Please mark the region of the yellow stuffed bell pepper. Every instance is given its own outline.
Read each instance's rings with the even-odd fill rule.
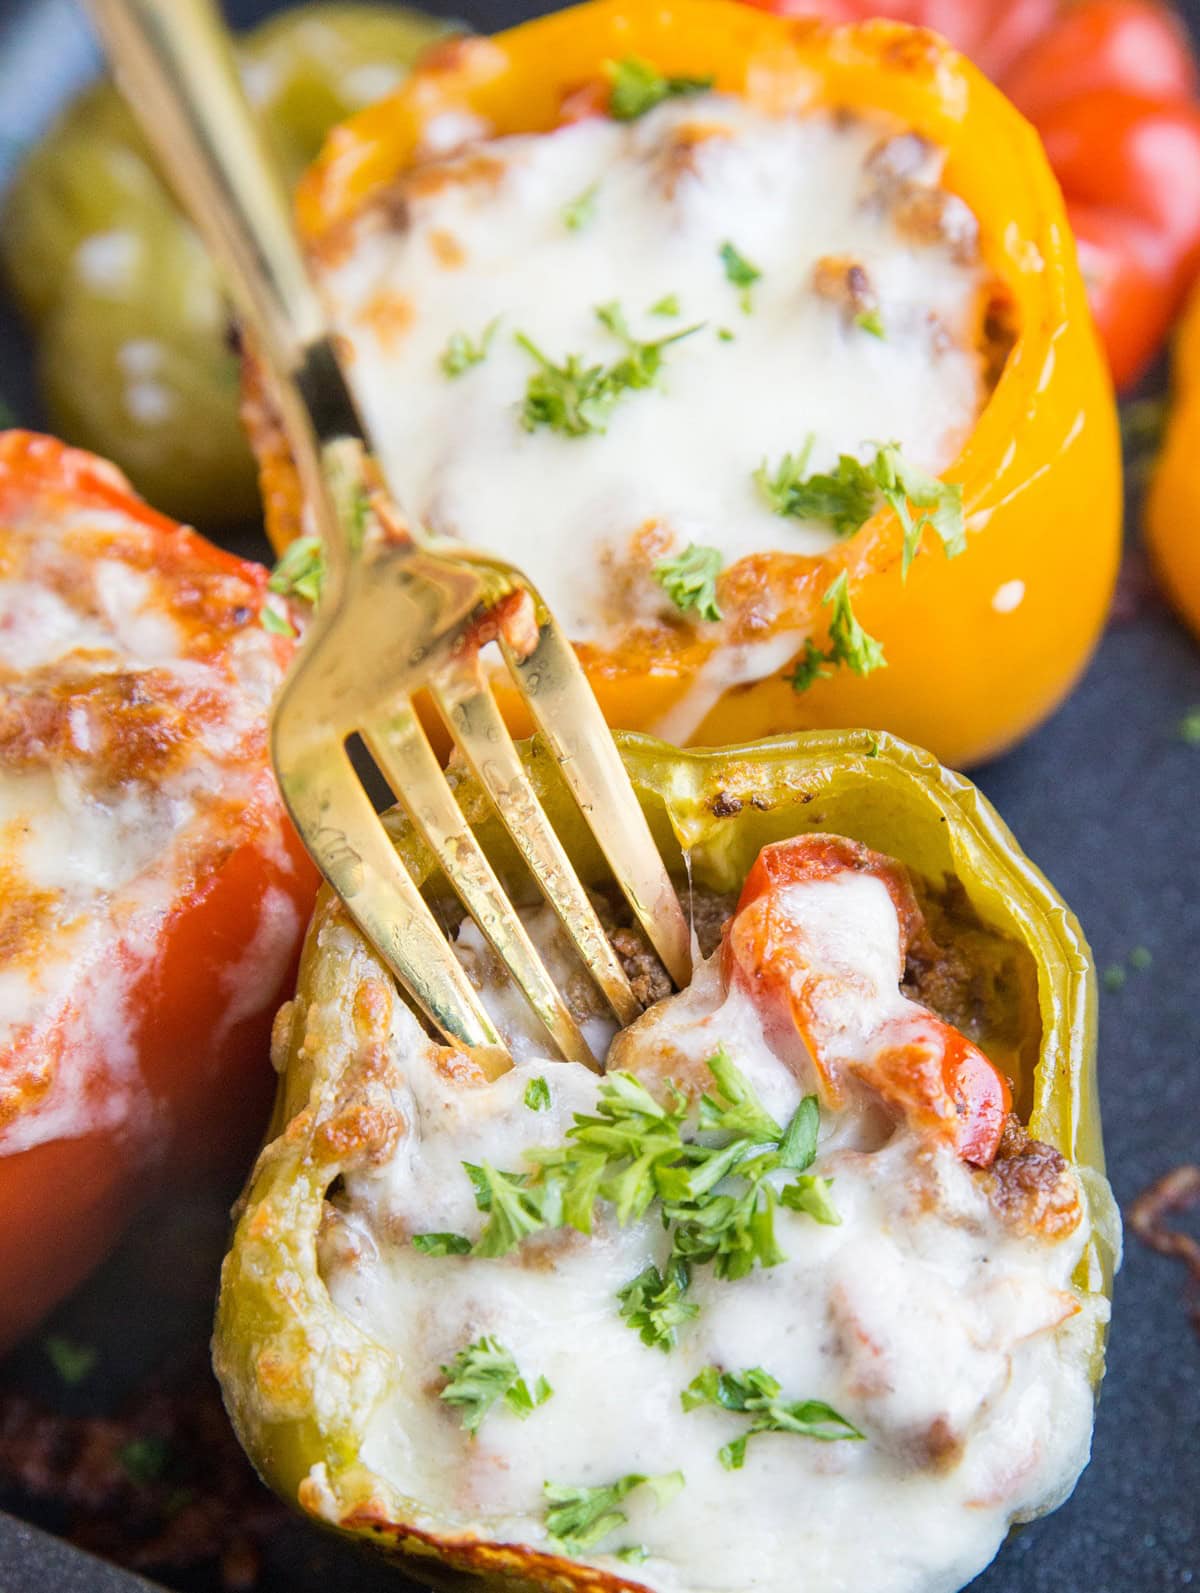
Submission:
[[[523,564],[573,637],[612,724],[709,744],[790,729],[870,722],[903,733],[958,765],[999,753],[1048,715],[1080,675],[1103,622],[1117,563],[1121,470],[1114,408],[1058,190],[1034,132],[980,72],[931,33],[883,21],[836,29],[704,0],[649,6],[599,0],[488,38],[438,49],[397,94],[337,129],[299,191],[299,219],[394,489],[413,518]],[[280,549],[301,531],[296,478],[254,366],[245,405],[261,462],[271,535]]]
[[[1196,453],[1200,438],[1200,297],[1193,296],[1177,333],[1174,352],[1170,406],[1164,442],[1152,476],[1145,510],[1145,531],[1154,566],[1172,604],[1200,639],[1200,486],[1196,478]]]
[[[682,753],[645,737],[620,738],[633,786],[693,915],[702,951],[689,990],[672,995],[632,930],[608,929],[650,1008],[612,1041],[602,1080],[527,1037],[470,924],[457,946],[520,1060],[491,1082],[467,1054],[424,1035],[377,958],[327,891],[311,926],[296,996],[275,1027],[279,1091],[270,1138],[251,1175],[223,1273],[213,1353],[229,1410],[248,1455],[283,1498],[345,1535],[411,1559],[421,1585],[467,1572],[508,1593],[668,1593],[746,1586],[792,1593],[798,1563],[820,1565],[824,1585],[919,1593],[965,1585],[996,1551],[1010,1525],[1059,1504],[1086,1460],[1120,1225],[1104,1173],[1095,1074],[1096,975],[1077,922],[972,785],[889,735],[821,732],[710,752]],[[483,790],[455,770],[457,795],[548,956],[557,942]],[[605,869],[545,747],[529,743],[525,764],[584,879],[604,893]],[[388,819],[405,865],[454,921],[449,891],[406,820]],[[605,1023],[580,977],[565,985],[582,1023]],[[872,946],[889,947],[876,985]]]

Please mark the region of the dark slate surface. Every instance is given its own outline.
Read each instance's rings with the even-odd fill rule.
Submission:
[[[1152,963],[1102,995],[1101,1072],[1109,1170],[1122,1208],[1158,1175],[1200,1155],[1200,748],[1185,744],[1177,730],[1184,711],[1200,705],[1200,651],[1154,596],[1135,547],[1127,557],[1118,612],[1086,677],[1068,704],[1024,746],[975,775],[1027,848],[1079,913],[1101,967],[1127,963],[1132,948],[1146,947]],[[1095,1458],[1073,1497],[1057,1514],[1022,1531],[973,1587],[974,1593],[1163,1593],[1200,1584],[1200,1348],[1188,1325],[1181,1272],[1132,1240],[1118,1284],[1109,1365],[1096,1432]],[[117,1402],[150,1367],[187,1340],[206,1313],[208,1282],[221,1239],[220,1197],[151,1220],[61,1314],[56,1325],[101,1347],[101,1371],[86,1390],[57,1398],[81,1412]],[[0,0],[0,181],[18,148],[93,67],[90,43],[71,0]],[[395,1593],[398,1575],[297,1526],[273,1552],[264,1593]],[[55,1545],[0,1517],[0,1593],[106,1593],[120,1585],[89,1560],[62,1561]],[[35,422],[23,336],[0,306],[0,391],[23,420]],[[466,0],[431,8],[467,14],[479,28],[505,25],[546,7],[516,0]],[[197,1282],[146,1297],[147,1256],[172,1252],[192,1256]],[[36,1343],[0,1366],[0,1383],[56,1393]],[[259,0],[229,0],[228,12],[241,25],[276,8]],[[1200,0],[1188,12],[1200,23]]]

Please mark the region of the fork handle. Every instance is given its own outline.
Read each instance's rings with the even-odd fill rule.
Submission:
[[[328,332],[324,311],[311,283],[292,226],[289,203],[242,87],[227,30],[214,0],[89,0],[90,8],[120,82],[148,138],[223,271],[238,312],[270,342],[270,353],[285,372],[299,368],[305,348]]]
[[[292,225],[290,204],[241,83],[228,32],[215,0],[89,0],[90,9],[121,87],[161,165],[169,175],[220,270],[240,319],[261,338],[286,428],[327,555],[326,600],[331,608],[353,552],[328,483],[338,458],[357,464],[366,450],[364,427],[337,360],[325,312],[310,277]]]

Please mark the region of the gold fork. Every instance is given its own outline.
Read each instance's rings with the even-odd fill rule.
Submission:
[[[410,996],[445,1035],[473,1048],[493,1076],[511,1064],[503,1042],[424,899],[403,867],[353,769],[345,742],[357,733],[439,861],[442,871],[506,966],[564,1058],[597,1063],[453,795],[414,709],[414,693],[428,688],[465,759],[487,790],[516,846],[617,1016],[625,1024],[641,1009],[603,928],[529,782],[491,691],[479,649],[493,637],[625,895],[672,978],[683,985],[690,975],[690,941],[683,912],[595,698],[569,643],[524,575],[498,558],[435,549],[409,532],[388,495],[295,238],[285,197],[240,86],[228,36],[213,0],[91,0],[91,7],[122,88],[224,274],[238,313],[264,351],[325,555],[326,572],[318,610],[272,713],[272,755],[283,798],[314,861]]]

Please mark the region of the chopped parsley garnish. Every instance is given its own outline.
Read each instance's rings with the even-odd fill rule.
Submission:
[[[479,1207],[490,1219],[472,1253],[493,1258],[508,1253],[534,1232],[566,1226],[591,1234],[597,1203],[608,1202],[621,1226],[641,1218],[657,1198],[671,1250],[661,1269],[651,1265],[619,1290],[620,1314],[648,1345],[669,1350],[679,1327],[697,1313],[686,1296],[695,1266],[711,1264],[718,1279],[733,1280],[786,1259],[775,1238],[775,1211],[782,1196],[767,1179],[772,1173],[804,1173],[816,1153],[817,1102],[806,1096],[785,1129],[763,1107],[750,1083],[721,1048],[707,1061],[714,1087],[699,1100],[698,1129],[705,1142],[683,1137],[688,1108],[686,1097],[672,1084],[664,1105],[633,1075],[616,1071],[602,1080],[595,1114],[576,1114],[565,1144],[530,1147],[525,1154],[531,1172],[502,1173],[489,1166],[464,1163]],[[797,1179],[794,1208],[815,1214],[816,1197]]]
[[[804,1173],[780,1192],[780,1202],[786,1208],[806,1214],[822,1225],[839,1226],[841,1219],[832,1202],[830,1194],[832,1183],[831,1179]]]
[[[713,87],[713,76],[666,76],[646,60],[635,56],[627,56],[620,60],[607,62],[605,68],[611,84],[608,112],[613,119],[624,121],[637,119],[667,99],[704,92]]]
[[[63,1383],[69,1386],[78,1385],[88,1377],[96,1364],[98,1353],[94,1347],[80,1343],[62,1335],[50,1335],[44,1341],[45,1352],[55,1371]]]
[[[698,1314],[700,1307],[684,1298],[690,1283],[690,1269],[682,1258],[676,1257],[668,1264],[665,1276],[652,1264],[618,1291],[622,1317],[639,1335],[644,1344],[667,1351],[675,1346],[678,1327]]]
[[[740,302],[743,312],[749,314],[752,308],[751,291],[755,283],[761,280],[762,272],[740,253],[731,241],[726,241],[720,246],[719,255],[724,267],[726,278],[733,285],[741,289]]]
[[[843,570],[823,595],[822,602],[833,609],[829,632],[830,646],[824,652],[810,640],[806,642],[804,653],[788,678],[795,691],[802,693],[818,679],[829,676],[826,664],[833,666],[845,665],[861,676],[887,665],[881,643],[866,632],[854,614],[849,590],[847,573]]]
[[[780,1166],[788,1170],[799,1173],[805,1171],[815,1159],[818,1142],[819,1118],[819,1104],[815,1094],[804,1097],[793,1116],[779,1145]]]
[[[569,354],[561,364],[555,364],[522,332],[515,339],[540,367],[528,380],[521,421],[530,432],[542,424],[571,437],[603,432],[618,401],[632,391],[655,386],[666,348],[701,329],[698,324],[654,341],[642,342],[633,337],[617,302],[596,307],[596,315],[605,328],[625,344],[625,356],[610,365],[585,365],[582,355]]]
[[[929,526],[941,540],[947,557],[955,557],[965,549],[961,486],[926,474],[904,460],[897,444],[878,446],[873,460],[865,465],[852,455],[842,454],[833,472],[805,475],[813,440],[811,436],[799,455],[786,455],[772,476],[765,461],[753,476],[773,511],[780,515],[826,522],[839,537],[854,533],[875,511],[881,497],[899,517],[904,533],[902,575],[906,577],[924,529]],[[926,512],[914,516],[910,504]]]
[[[484,329],[478,340],[474,340],[466,333],[460,330],[452,333],[440,358],[440,367],[448,378],[457,378],[474,366],[482,363],[487,356],[492,340],[502,317],[496,316]]]
[[[594,1548],[613,1531],[625,1524],[628,1518],[618,1507],[625,1498],[637,1488],[644,1486],[651,1488],[660,1507],[675,1496],[684,1485],[684,1473],[677,1471],[663,1475],[627,1474],[611,1484],[595,1487],[579,1487],[545,1482],[543,1491],[547,1501],[546,1526],[549,1533],[568,1553],[577,1554]]]
[[[665,296],[652,305],[649,313],[659,316],[668,317],[678,316],[681,312],[680,300],[677,294],[672,293]]]
[[[626,1563],[638,1565],[643,1564],[649,1557],[649,1551],[644,1545],[634,1544],[616,1551],[616,1558]]]
[[[511,1353],[493,1337],[484,1336],[458,1352],[450,1366],[443,1365],[440,1370],[448,1380],[440,1395],[441,1400],[460,1409],[462,1428],[474,1435],[493,1407],[500,1399],[517,1416],[524,1419],[551,1396],[552,1391],[544,1377],[539,1377],[533,1395],[522,1377]]]
[[[548,1225],[543,1209],[542,1192],[528,1190],[526,1174],[499,1172],[486,1163],[479,1165],[463,1163],[473,1186],[477,1208],[489,1215],[489,1220],[480,1237],[472,1247],[472,1254],[487,1257],[500,1257],[516,1247],[524,1237]]]
[[[1178,733],[1179,739],[1189,746],[1200,746],[1200,705],[1190,709],[1182,716],[1178,724]]]
[[[272,571],[267,584],[270,591],[281,595],[294,596],[313,604],[319,600],[325,572],[325,561],[320,539],[315,536],[301,536],[288,546]]]
[[[414,1249],[423,1254],[433,1256],[443,1256],[469,1254],[472,1248],[471,1240],[462,1235],[446,1232],[429,1232],[413,1235],[412,1242]]]
[[[598,181],[592,184],[564,207],[562,213],[562,220],[568,230],[579,231],[590,225],[595,215],[596,201],[600,185]]]
[[[725,1372],[715,1366],[709,1366],[698,1375],[680,1396],[684,1412],[705,1406],[714,1406],[729,1412],[750,1415],[753,1419],[746,1433],[720,1449],[719,1457],[726,1470],[740,1469],[744,1463],[747,1444],[751,1437],[763,1432],[786,1432],[823,1441],[862,1440],[865,1435],[822,1400],[782,1400],[780,1383],[761,1368],[752,1368],[739,1372]]]
[[[290,637],[295,637],[297,633],[287,618],[272,605],[265,603],[260,612],[259,619],[262,629],[270,633]]]
[[[1123,987],[1127,979],[1127,972],[1121,964],[1112,964],[1105,968],[1102,978],[1105,989],[1110,992],[1114,993]]]
[[[735,334],[728,328],[719,328],[716,334],[718,340],[725,342],[731,342],[735,340]]]
[[[874,308],[857,313],[854,318],[854,325],[859,329],[880,340],[886,340],[886,332],[879,309]]]
[[[681,613],[694,608],[701,620],[718,621],[723,616],[716,597],[716,579],[722,567],[722,557],[717,549],[690,544],[682,553],[657,562],[652,569],[652,575]]]
[[[902,576],[906,577],[925,527],[929,526],[941,540],[946,557],[955,557],[965,550],[961,484],[944,482],[921,471],[903,459],[898,444],[888,444],[879,448],[872,468],[882,494],[899,518],[904,532]],[[913,516],[909,504],[931,512]]]
[[[169,1446],[165,1438],[154,1436],[143,1436],[128,1441],[117,1452],[117,1458],[122,1467],[133,1482],[143,1486],[155,1482],[163,1475],[169,1459]]]
[[[826,522],[838,536],[846,536],[857,530],[873,514],[877,501],[877,485],[870,470],[852,455],[842,454],[832,472],[805,474],[814,439],[810,437],[798,455],[785,454],[773,476],[769,472],[765,460],[753,476],[770,507],[778,515]]]
[[[320,539],[315,536],[302,536],[293,541],[285,550],[269,576],[267,584],[268,591],[276,595],[298,599],[313,605],[319,601],[325,573],[325,559]],[[265,604],[260,612],[260,624],[270,633],[293,636],[297,633],[285,615],[273,605]]]
[[[543,1111],[549,1109],[551,1102],[551,1094],[547,1080],[542,1076],[537,1076],[529,1081],[524,1092],[524,1104],[530,1111]]]
[[[1151,952],[1144,946],[1139,945],[1134,947],[1129,954],[1128,961],[1131,968],[1135,971],[1146,971],[1151,965],[1153,960]]]

